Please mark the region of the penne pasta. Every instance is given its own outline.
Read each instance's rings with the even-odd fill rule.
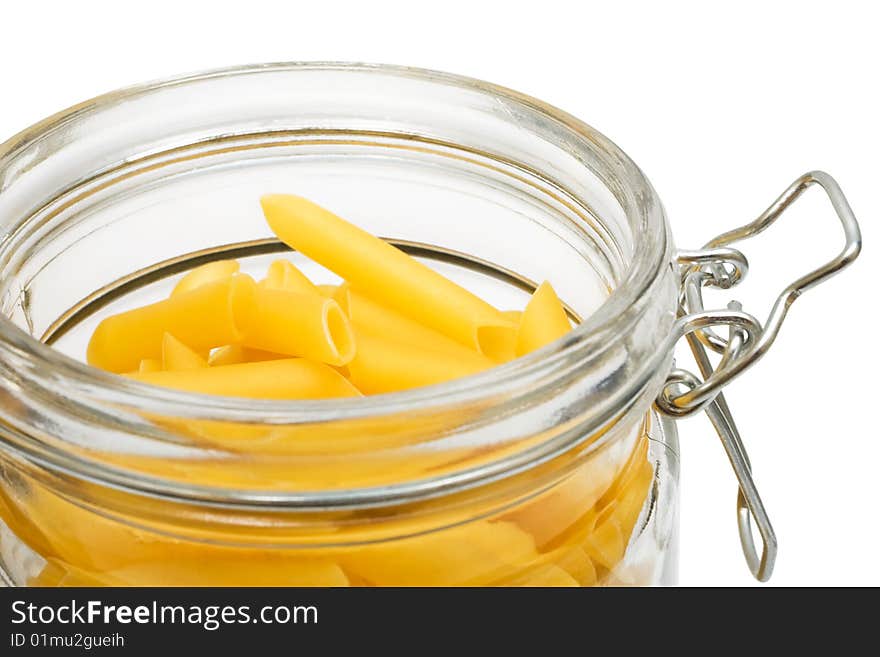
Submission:
[[[368,544],[344,554],[339,560],[346,572],[385,586],[458,586],[487,584],[513,575],[534,562],[537,555],[531,538],[511,523],[482,520],[395,540]]]
[[[268,224],[280,239],[300,253],[342,277],[340,284],[316,284],[286,257],[272,261],[260,283],[241,271],[237,260],[215,261],[193,269],[179,279],[168,299],[104,318],[87,346],[87,362],[142,383],[197,394],[268,400],[320,400],[404,391],[473,375],[543,347],[572,330],[564,305],[546,280],[535,291],[524,310],[501,311],[413,257],[304,198],[269,194],[260,200]],[[541,488],[519,491],[501,506],[487,498],[436,513],[395,516],[386,523],[352,523],[347,511],[303,532],[301,527],[274,527],[282,548],[264,546],[266,526],[238,527],[229,542],[204,523],[189,523],[184,536],[168,537],[167,528],[146,511],[139,522],[87,512],[33,484],[20,512],[0,488],[0,517],[39,548],[45,563],[30,574],[30,583],[60,585],[135,585],[460,586],[464,585],[581,586],[626,577],[620,564],[651,489],[654,474],[645,438],[628,454],[608,449],[574,464],[535,471]],[[143,406],[142,416],[158,434],[208,455],[194,460],[188,450],[152,454],[114,453],[102,457],[110,465],[197,486],[252,491],[342,491],[423,481],[494,463],[547,441],[541,427],[488,448],[479,440],[425,441],[432,436],[453,436],[461,428],[475,428],[493,401],[482,400],[446,413],[412,407],[390,418],[327,402],[334,421],[306,422],[298,404],[281,404],[292,412],[289,422],[273,411],[266,420],[257,401],[241,401],[259,414],[211,412],[169,417]],[[210,407],[219,412],[233,400],[215,400]],[[94,490],[111,501],[117,490]]]
[[[644,462],[637,477],[621,493],[617,500],[617,504],[613,516],[617,521],[625,538],[628,539],[636,524],[644,504],[653,475],[653,470],[649,462]]]
[[[168,544],[170,554],[181,553],[172,558],[155,559],[149,561],[132,559],[130,564],[124,567],[110,570],[101,575],[118,586],[226,586],[230,587],[253,586],[335,587],[346,587],[350,582],[339,566],[329,561],[299,556],[296,551],[264,550],[250,552],[221,547],[203,548],[202,553],[186,554],[193,552]]]
[[[504,363],[516,358],[517,334],[522,315],[522,311],[503,311],[503,316],[510,321],[511,325],[485,326],[478,328],[478,343],[480,351],[496,363]]]
[[[207,367],[207,360],[169,333],[164,334],[162,344],[162,365],[161,369],[168,371],[186,370]]]
[[[356,387],[365,394],[379,394],[435,384],[476,373],[492,366],[492,362],[477,353],[465,350],[460,356],[441,351],[432,351],[360,330],[356,330],[357,350],[355,356],[347,366],[348,375]]]
[[[142,359],[139,364],[137,370],[139,372],[148,372],[161,371],[163,368],[162,359]]]
[[[597,526],[584,544],[584,550],[595,563],[609,570],[615,566],[622,558],[625,552],[626,542],[618,522],[615,518],[611,517],[604,522]]]
[[[577,580],[573,576],[557,565],[550,564],[546,564],[533,569],[509,580],[504,582],[505,586],[528,587],[579,587]]]
[[[603,508],[612,502],[616,498],[620,496],[623,489],[629,485],[631,481],[637,477],[645,463],[648,463],[648,453],[649,445],[647,440],[641,440],[636,446],[624,465],[621,468],[615,479],[597,502],[597,507]]]
[[[256,285],[248,275],[236,274],[227,279],[206,284],[162,301],[105,318],[97,327],[87,347],[87,363],[112,372],[121,373],[135,370],[142,359],[161,359],[163,335],[168,331],[195,350],[207,350],[216,346],[239,342],[244,336],[237,320],[255,315],[254,309]]]
[[[560,338],[571,330],[570,322],[563,306],[549,282],[545,281],[537,289],[528,303],[520,321],[517,337],[516,355],[521,356],[536,350]]]
[[[597,574],[592,561],[581,547],[575,546],[568,551],[562,558],[558,560],[557,565],[562,568],[567,572],[577,581],[580,586],[592,586],[596,584],[597,580]]]
[[[391,245],[344,220],[327,210],[303,198],[291,195],[274,194],[262,197],[261,204],[270,227],[281,240],[347,280],[355,290],[390,308],[448,336],[471,348],[477,348],[477,331],[482,326],[510,324],[498,310],[452,281]]]
[[[359,391],[344,377],[327,365],[303,359],[285,359],[176,371],[148,372],[129,375],[133,379],[146,383],[196,393],[238,397],[276,399],[318,399],[334,397],[349,397],[360,396]]]
[[[269,289],[278,289],[307,294],[320,294],[318,288],[297,268],[289,261],[282,259],[272,262],[267,271],[267,277],[259,284]]]
[[[507,516],[531,535],[539,549],[545,550],[566,541],[583,540],[594,529],[597,519],[596,502],[609,485],[612,473],[591,464],[580,469],[553,487],[521,505]]]
[[[98,325],[87,347],[87,362],[101,368],[139,378],[146,375],[157,384],[204,392],[206,388],[252,391],[261,387],[249,379],[238,388],[218,374],[185,374],[181,373],[303,358],[333,367],[335,375],[351,380],[349,395],[355,388],[372,395],[440,383],[476,373],[543,346],[571,329],[563,307],[549,283],[543,283],[532,296],[525,311],[500,311],[424,264],[304,198],[287,195],[268,195],[260,199],[267,222],[282,241],[346,279],[339,285],[316,285],[288,259],[273,260],[259,285],[240,271],[237,260],[222,260],[199,266],[182,277],[166,300],[107,317]],[[272,395],[293,394],[282,384],[279,392],[272,381],[262,386]],[[274,371],[270,366],[240,372]]]
[[[254,362],[290,358],[286,355],[249,348],[239,345],[227,345],[219,348],[212,351],[208,359],[208,366],[217,366],[228,365],[246,362]]]
[[[122,582],[116,580],[102,573],[89,572],[84,569],[74,566],[54,557],[48,557],[41,572],[28,582],[28,586],[47,587],[84,587],[121,586]]]
[[[354,356],[355,344],[349,321],[335,301],[317,294],[302,294],[279,289],[268,289],[263,287],[256,290],[254,311],[238,318],[243,328],[242,344],[246,347],[293,356],[306,357],[336,366],[346,365]]]
[[[482,361],[485,369],[494,364],[485,358],[475,358],[478,354],[460,343],[401,314],[377,303],[368,297],[352,289],[347,283],[338,288],[334,296],[357,330],[381,337],[393,337],[394,341],[431,352],[444,353],[472,362]]]
[[[178,282],[173,289],[170,296],[174,296],[191,291],[205,284],[227,279],[239,271],[239,263],[234,260],[221,260],[207,263],[192,270],[183,276]]]

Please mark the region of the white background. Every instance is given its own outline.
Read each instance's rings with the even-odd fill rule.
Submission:
[[[78,2],[7,3],[2,12],[0,141],[56,110],[117,87],[182,72],[243,63],[289,60],[351,60],[394,63],[441,69],[490,80],[536,96],[571,112],[610,136],[643,168],[664,200],[679,246],[696,247],[719,232],[752,219],[798,174],[819,167],[836,176],[861,221],[866,246],[859,261],[842,275],[808,293],[794,306],[778,341],[763,361],[730,387],[728,397],[752,455],[756,477],[779,536],[780,553],[772,585],[880,584],[880,532],[877,519],[880,454],[878,420],[876,316],[880,278],[876,254],[880,136],[880,23],[871,3],[823,2],[696,3],[562,2],[313,2]],[[681,426],[683,461],[680,583],[688,585],[752,585],[740,553],[734,518],[735,487],[724,454],[705,417],[695,417]],[[771,231],[743,247],[752,263],[749,279],[736,293],[747,310],[763,318],[778,289],[805,269],[836,252],[843,239],[826,199],[813,190]]]

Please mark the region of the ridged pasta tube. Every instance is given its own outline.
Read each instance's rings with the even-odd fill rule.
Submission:
[[[255,305],[251,313],[236,318],[243,330],[241,342],[244,346],[265,351],[309,358],[336,366],[346,365],[355,355],[355,344],[349,321],[336,301],[314,293],[304,294],[285,290],[259,287],[255,295]]]
[[[179,280],[173,289],[170,296],[174,296],[191,291],[206,284],[227,279],[239,271],[239,263],[234,260],[221,260],[207,263],[190,271]]]
[[[537,289],[528,303],[522,316],[517,334],[517,356],[521,356],[536,350],[560,338],[572,329],[564,307],[549,282],[545,281]]]
[[[180,370],[197,369],[209,366],[207,360],[169,333],[167,333],[163,336],[162,349],[162,369],[170,371]]]
[[[472,348],[477,348],[477,329],[482,326],[509,323],[498,310],[457,284],[402,251],[304,198],[292,195],[275,194],[262,197],[261,202],[265,216],[272,230],[285,243],[347,280],[354,289],[391,308]]]
[[[473,374],[491,367],[493,363],[475,351],[457,356],[446,352],[426,350],[416,346],[363,331],[356,330],[357,351],[353,360],[347,364],[347,372],[355,386],[365,394],[379,394],[435,384]]]
[[[163,337],[167,331],[193,349],[206,351],[217,346],[240,342],[243,337],[239,319],[254,316],[256,284],[248,275],[236,274],[226,279],[206,284],[158,302],[105,318],[97,327],[87,347],[87,363],[112,372],[121,373],[137,369],[141,359],[161,359]]]
[[[361,396],[359,391],[344,377],[329,366],[304,359],[284,359],[187,370],[137,373],[129,375],[133,379],[154,385],[196,393],[238,397],[274,399],[314,399]]]
[[[318,287],[313,284],[297,267],[287,260],[279,259],[271,263],[267,271],[266,278],[260,282],[260,285],[272,289],[280,289],[295,292],[311,294],[320,294]]]

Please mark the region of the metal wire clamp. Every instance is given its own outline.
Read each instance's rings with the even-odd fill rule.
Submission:
[[[775,341],[789,309],[796,299],[807,290],[823,282],[853,262],[861,251],[861,236],[857,220],[837,182],[828,173],[813,171],[800,176],[754,221],[712,239],[700,250],[678,252],[681,280],[681,290],[678,319],[670,336],[670,349],[682,336],[687,340],[702,377],[677,367],[671,371],[655,403],[659,411],[678,419],[704,409],[718,434],[738,481],[737,519],[741,545],[749,568],[758,581],[767,581],[772,574],[778,547],[775,533],[753,479],[748,454],[721,389],[760,359]],[[739,283],[749,270],[746,256],[729,245],[756,236],[772,224],[812,185],[819,185],[827,194],[842,226],[845,238],[844,248],[834,258],[791,283],[779,294],[764,324],[743,311],[738,301],[731,301],[726,310],[706,311],[703,306],[702,287],[707,286],[729,289]],[[760,556],[755,546],[751,525],[752,517],[763,541]],[[718,365],[712,366],[707,349],[722,355]],[[728,326],[728,337],[724,338],[712,329],[718,326]]]

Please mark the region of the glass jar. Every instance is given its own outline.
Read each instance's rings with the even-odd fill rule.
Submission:
[[[718,406],[718,390],[704,390],[757,354],[767,331],[739,309],[709,313],[698,308],[700,284],[730,285],[745,273],[745,259],[721,242],[699,252],[676,252],[661,204],[639,169],[611,141],[571,116],[529,97],[479,81],[409,68],[338,64],[281,64],[209,72],[118,91],[78,105],[35,125],[0,146],[0,299],[0,567],[12,585],[524,585],[667,584],[676,581],[677,442],[669,416]],[[538,281],[550,279],[579,325],[569,335],[534,353],[476,376],[409,391],[355,399],[288,402],[211,397],[153,387],[83,365],[84,343],[102,316],[161,298],[185,270],[213,259],[237,257],[244,271],[260,272],[284,246],[275,240],[262,218],[258,198],[269,191],[301,194],[400,246],[501,308],[521,308]],[[673,346],[685,334],[724,351],[723,364],[700,380],[672,368]],[[332,275],[293,253],[288,255],[320,282],[332,282]],[[727,340],[709,330],[717,324],[732,326]]]

